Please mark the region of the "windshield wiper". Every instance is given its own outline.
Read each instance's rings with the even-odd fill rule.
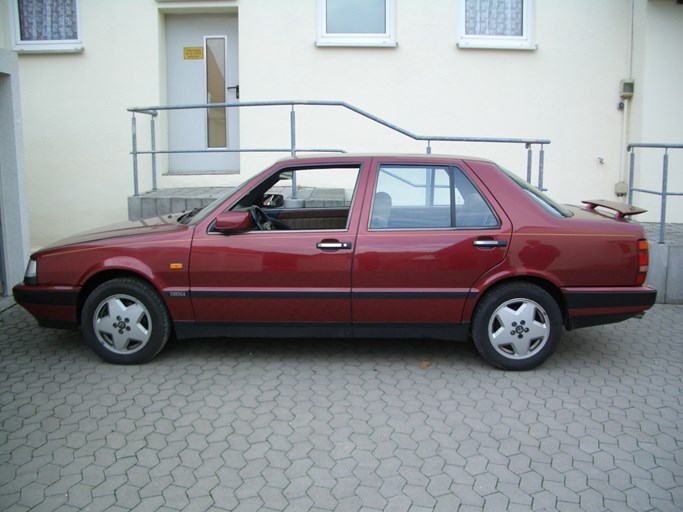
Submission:
[[[183,224],[188,224],[191,219],[204,208],[202,207],[197,207],[192,210],[185,213],[179,217],[178,216],[177,222]]]

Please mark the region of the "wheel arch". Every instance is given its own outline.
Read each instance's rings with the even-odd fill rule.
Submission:
[[[559,287],[547,279],[535,276],[527,276],[518,275],[514,276],[508,276],[491,283],[477,295],[467,312],[470,320],[474,314],[478,305],[486,295],[499,287],[513,283],[527,283],[535,285],[547,292],[554,299],[560,310],[562,317],[563,324],[566,325],[567,317],[567,305],[564,295]]]
[[[133,278],[147,283],[159,293],[165,306],[168,311],[168,307],[162,295],[152,281],[147,278],[144,274],[126,269],[107,269],[94,274],[88,278],[81,288],[78,296],[77,307],[77,321],[80,326],[83,307],[88,297],[97,287],[106,282],[118,278]]]

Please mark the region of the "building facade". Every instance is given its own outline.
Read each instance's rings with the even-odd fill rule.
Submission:
[[[293,0],[50,0],[0,0],[0,47],[19,53],[27,206],[32,246],[39,246],[76,232],[127,219],[127,197],[134,193],[130,107],[295,100],[334,100],[346,102],[418,135],[551,139],[544,149],[544,185],[555,199],[571,203],[597,197],[618,200],[617,185],[628,179],[628,142],[683,143],[683,101],[676,91],[683,75],[674,53],[683,45],[683,6],[675,0],[430,0]],[[234,186],[283,155],[291,143],[289,106],[162,110],[155,119],[156,148],[174,151],[201,148],[203,153],[166,153],[156,158],[156,180],[159,188]],[[298,148],[339,148],[351,151],[425,152],[427,146],[338,107],[296,107],[296,143]],[[431,152],[488,156],[523,176],[528,162],[524,145],[433,142]],[[661,182],[662,152],[639,151],[636,163],[638,187],[659,189]],[[683,150],[670,152],[669,189],[683,193]],[[150,149],[150,115],[135,115],[139,149]],[[150,155],[139,156],[139,190],[152,188],[152,167]],[[637,193],[633,202],[650,209],[647,220],[659,219],[659,197]],[[669,198],[668,221],[683,222],[683,199]],[[282,148],[280,153],[232,152],[232,149]]]

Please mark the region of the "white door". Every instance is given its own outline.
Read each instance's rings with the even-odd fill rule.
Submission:
[[[166,20],[167,78],[168,105],[190,105],[210,103],[235,103],[238,98],[238,32],[237,15],[168,15]],[[178,174],[209,173],[230,173],[239,172],[239,153],[224,151],[239,149],[239,113],[237,108],[214,108],[210,109],[174,110],[168,111],[169,149],[173,151],[202,149],[205,153],[176,153],[169,156],[169,172]]]

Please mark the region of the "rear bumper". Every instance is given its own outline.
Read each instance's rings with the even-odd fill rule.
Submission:
[[[643,312],[651,308],[656,300],[657,292],[653,287],[645,285],[640,287],[579,288],[566,288],[562,289],[567,309],[567,315],[565,323],[566,328],[570,329],[619,322],[637,316],[642,316]]]
[[[65,328],[74,328],[78,326],[78,313],[77,309],[79,289],[70,287],[62,287],[19,284],[13,288],[13,299],[28,311],[38,322],[42,327]]]

